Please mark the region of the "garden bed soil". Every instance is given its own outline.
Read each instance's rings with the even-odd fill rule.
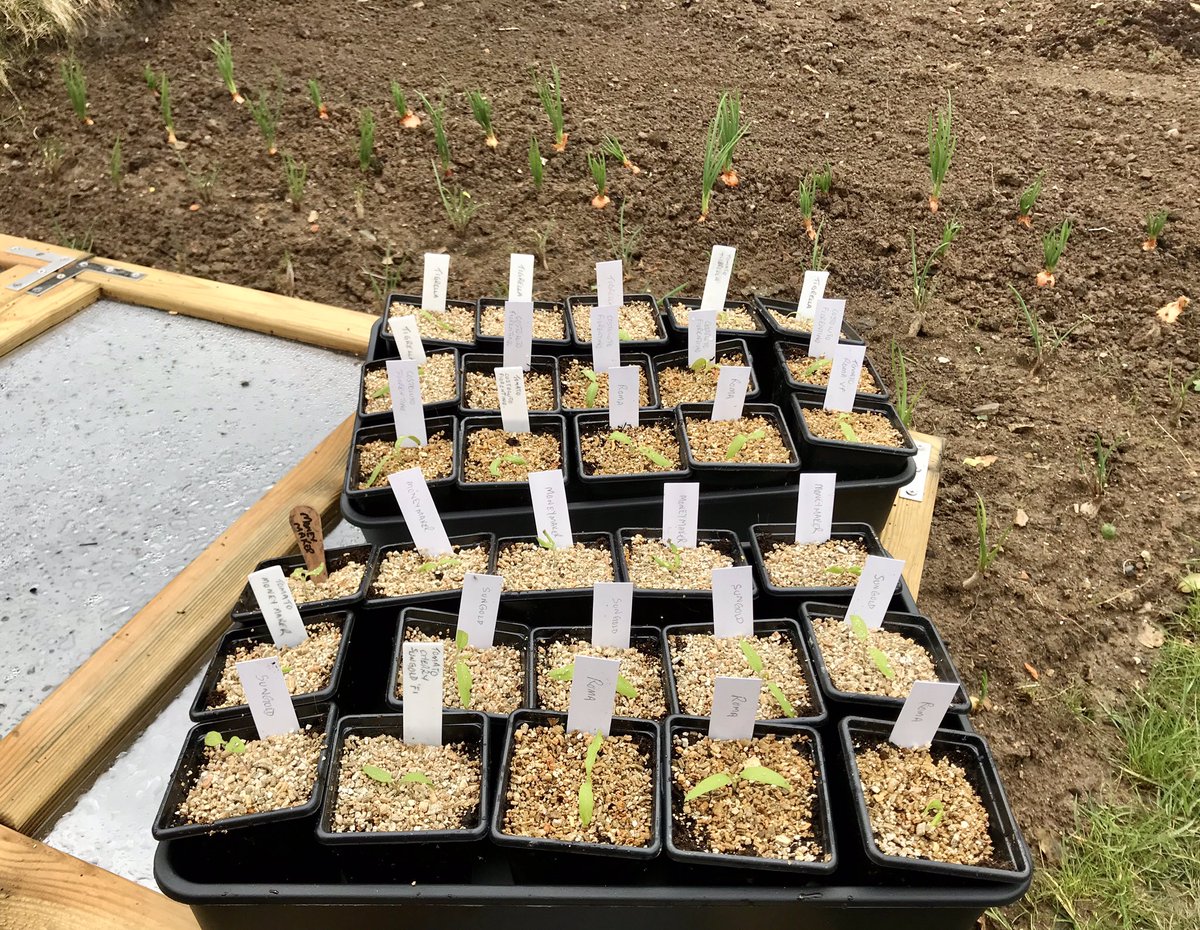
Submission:
[[[751,637],[720,637],[707,633],[672,634],[668,638],[669,652],[680,713],[707,717],[711,710],[715,679],[719,676],[744,678],[761,677],[763,681],[756,718],[765,720],[789,717],[766,686],[767,680],[775,683],[792,705],[798,717],[806,717],[812,701],[797,642],[783,632],[776,631]],[[762,661],[763,675],[755,676],[742,649],[743,639],[751,645]]]
[[[427,437],[427,443],[423,446],[407,446],[396,449],[394,441],[374,440],[357,446],[358,473],[356,483],[356,490],[363,490],[388,487],[387,475],[418,466],[427,482],[450,477],[453,473],[454,444],[449,433],[444,431],[433,431]],[[371,485],[366,484],[381,462],[386,462]]]
[[[443,637],[408,626],[403,633],[406,642],[441,642],[443,646],[443,707],[480,711],[493,714],[507,714],[522,706],[525,694],[525,658],[521,649],[515,646],[499,643],[487,648],[470,646],[458,647],[453,636]],[[472,682],[469,707],[464,708],[459,693],[455,665],[461,660],[471,672]],[[395,701],[403,700],[402,663],[397,663],[393,688]]]

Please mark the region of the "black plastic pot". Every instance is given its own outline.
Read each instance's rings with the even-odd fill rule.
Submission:
[[[392,711],[398,712],[403,710],[403,700],[396,692],[402,668],[402,646],[406,629],[412,627],[428,635],[434,635],[447,641],[453,646],[458,619],[457,614],[418,607],[406,607],[401,612],[395,628],[391,664],[384,694],[384,704]],[[528,666],[529,626],[501,619],[496,624],[493,645],[516,646],[521,652],[521,665],[523,672]],[[522,690],[521,707],[530,707],[529,681],[525,680]],[[479,712],[485,714],[488,719],[502,723],[508,718],[509,714],[486,712]],[[460,708],[446,708],[451,711]]]
[[[605,475],[592,473],[583,456],[582,436],[591,432],[610,432],[608,414],[580,414],[573,418],[572,428],[575,478],[588,496],[594,499],[627,499],[631,497],[661,495],[664,482],[687,480],[691,473],[687,463],[680,423],[673,411],[646,411],[639,415],[640,424],[665,424],[670,426],[675,435],[682,468],[665,471],[648,471],[643,473],[623,475]]]
[[[500,408],[490,409],[469,407],[466,386],[466,376],[468,372],[477,372],[485,374],[489,378],[493,378],[495,369],[503,366],[503,356],[498,354],[464,353],[461,357],[459,376],[459,412],[465,416],[481,416],[490,415],[499,416]],[[556,413],[560,411],[560,402],[557,361],[554,356],[534,355],[531,359],[529,371],[546,375],[550,378],[553,394],[553,406],[548,409],[530,410],[531,414]]]
[[[701,737],[707,736],[709,720],[703,717],[677,715],[667,718],[662,744],[663,754],[659,763],[661,776],[664,780],[666,853],[670,858],[689,865],[768,870],[819,879],[832,875],[837,868],[838,859],[828,786],[829,773],[818,733],[809,726],[779,721],[756,722],[753,732],[754,739],[771,734],[782,736],[802,735],[808,739],[801,751],[812,765],[816,781],[811,817],[814,835],[824,848],[827,858],[816,862],[774,859],[750,854],[714,853],[696,848],[696,842],[688,836],[686,820],[682,815],[683,793],[673,779],[673,739],[676,734],[686,733]]]
[[[647,598],[694,599],[710,601],[712,596],[711,588],[701,589],[650,589],[639,587],[633,578],[625,549],[627,543],[636,535],[651,539],[662,539],[662,528],[637,528],[625,527],[619,529],[616,538],[618,567],[621,580],[635,583],[635,600]],[[728,555],[732,560],[732,567],[748,564],[738,537],[733,531],[712,529],[697,529],[697,544],[706,543]],[[662,515],[660,501],[659,520]]]
[[[651,306],[655,318],[657,335],[654,339],[648,339],[621,341],[620,346],[621,351],[653,351],[669,345],[669,338],[656,300],[651,294],[625,294],[625,303],[645,302]],[[584,312],[588,312],[587,308],[597,306],[597,295],[577,295],[566,298],[567,317],[572,337],[572,343],[576,348],[589,349],[592,341],[581,339],[575,328],[574,321],[574,311],[578,308],[584,308]]]
[[[421,296],[403,295],[393,293],[388,295],[380,324],[379,337],[383,349],[391,357],[397,356],[399,351],[397,342],[390,332],[390,320],[392,315],[402,316],[411,313],[419,315],[422,301]],[[443,347],[470,348],[474,346],[474,333],[469,339],[463,340],[422,336],[422,343],[426,349]],[[472,301],[447,299],[446,308],[457,307],[475,312],[476,302]],[[376,355],[371,360],[380,357]]]
[[[654,376],[654,368],[649,355],[643,352],[622,352],[620,358],[622,366],[635,365],[642,369],[641,377],[646,384],[648,404],[638,407],[642,412],[660,407],[656,380]],[[563,412],[573,414],[592,413],[607,411],[608,406],[598,406],[590,408],[569,406],[566,399],[566,393],[562,383],[570,361],[575,360],[579,362],[585,367],[591,367],[591,356],[572,355],[559,357],[559,390]]]
[[[760,464],[741,461],[717,462],[700,460],[693,452],[687,433],[687,421],[691,419],[707,419],[711,418],[712,404],[682,404],[677,409],[680,425],[681,438],[689,467],[701,481],[706,491],[750,486],[761,487],[792,482],[800,469],[801,459],[780,408],[772,404],[748,403],[743,406],[743,417],[759,416],[773,421],[791,457],[790,462]]]
[[[656,723],[628,718],[613,718],[610,731],[611,736],[631,735],[655,770],[652,780],[653,801],[651,842],[645,847],[635,847],[596,843],[579,843],[554,839],[525,837],[504,833],[503,826],[508,807],[508,789],[515,731],[523,724],[534,726],[566,725],[567,714],[525,709],[514,713],[509,720],[497,791],[489,833],[491,841],[498,846],[536,852],[567,854],[580,854],[628,860],[649,860],[658,856],[662,848],[662,784],[657,772],[660,756],[661,729]]]
[[[393,444],[397,438],[394,423],[385,423],[377,426],[361,427],[355,430],[350,448],[343,488],[343,492],[354,507],[365,515],[400,517],[401,511],[391,487],[382,475],[383,483],[362,491],[357,488],[359,476],[359,447],[369,442],[382,440]],[[453,448],[451,470],[450,475],[427,481],[433,501],[443,507],[454,495],[460,470],[460,448],[457,439],[458,425],[456,417],[448,415],[426,418],[427,435],[432,438],[439,433],[445,433]]]
[[[769,718],[779,720],[790,720],[817,727],[827,721],[828,713],[814,674],[812,661],[796,620],[784,618],[768,618],[754,620],[753,633],[755,637],[762,637],[778,631],[792,642],[799,663],[803,671],[809,695],[809,707],[803,708],[806,712],[795,718]],[[670,687],[669,700],[672,715],[687,714],[680,704],[672,654],[671,636],[713,634],[714,625],[710,622],[667,625],[662,632],[666,646],[666,663]],[[745,677],[754,677],[748,665]]]
[[[530,704],[535,709],[543,709],[538,682],[539,644],[566,639],[589,642],[592,634],[591,626],[538,626],[531,630],[527,672],[527,679],[530,684]],[[653,656],[658,660],[666,710],[663,719],[669,711],[669,681],[666,664],[666,651],[662,631],[653,626],[632,626],[630,632],[630,646],[645,654]],[[628,716],[619,714],[614,708],[614,716]],[[621,701],[618,694],[616,701]]]
[[[811,656],[816,677],[829,704],[844,714],[863,713],[894,719],[904,703],[904,699],[864,693],[843,691],[834,686],[813,627],[813,619],[834,618],[844,621],[847,605],[806,602],[800,606],[800,626]],[[949,713],[967,713],[970,708],[970,700],[944,643],[931,620],[920,614],[889,612],[884,617],[882,628],[901,635],[923,648],[932,659],[939,681],[957,683],[959,689],[949,709]]]
[[[444,830],[339,832],[331,829],[333,816],[336,809],[342,750],[347,735],[403,737],[403,713],[345,716],[338,720],[332,746],[325,794],[320,818],[316,826],[316,836],[319,842],[336,845],[372,845],[420,843],[435,849],[439,844],[481,841],[487,834],[490,810],[491,761],[487,717],[482,713],[457,710],[443,710],[442,715],[443,743],[464,743],[475,748],[481,765],[481,791],[474,825],[457,829]]]
[[[232,714],[249,712],[246,704],[211,709],[210,702],[220,681],[225,662],[238,646],[271,642],[270,634],[262,627],[249,628],[234,628],[222,636],[202,680],[189,712],[190,719],[197,723],[205,723]],[[299,708],[331,701],[338,690],[346,663],[354,622],[352,612],[326,614],[305,616],[301,619],[305,627],[326,623],[335,623],[341,628],[341,640],[326,685],[317,691],[292,695],[292,704]]]
[[[779,597],[799,598],[850,599],[854,590],[854,585],[844,586],[785,587],[772,583],[765,562],[765,556],[773,550],[776,545],[791,545],[795,538],[795,523],[785,524],[757,524],[752,526],[749,538],[753,561],[759,582],[766,593]],[[862,523],[834,523],[831,529],[831,539],[857,540],[865,546],[869,555],[889,556],[870,525]]]
[[[554,607],[565,608],[586,599],[590,603],[593,591],[591,586],[580,588],[560,588],[528,591],[524,590],[503,589],[501,593],[501,603],[505,608],[520,616]],[[612,534],[605,532],[578,532],[573,529],[573,542],[590,548],[607,549],[612,559],[613,581],[620,581],[620,571]],[[515,543],[537,543],[536,536],[507,536],[498,539],[492,573],[502,574],[500,561],[505,549]],[[527,515],[526,525],[530,522]]]
[[[823,401],[826,387],[797,380],[792,373],[788,365],[789,357],[798,356],[807,357],[808,344],[778,341],[774,345],[774,355],[777,367],[775,399],[781,406],[787,403],[791,393],[798,393],[806,397],[815,398]],[[863,363],[878,389],[874,392],[856,392],[855,401],[888,400],[888,394],[885,381],[869,356],[865,354]]]
[[[332,598],[296,605],[302,616],[354,608],[363,599],[369,582],[374,572],[375,549],[370,544],[343,548],[326,550],[326,567],[328,575],[334,573],[352,561],[364,565],[363,577],[359,587],[353,595],[337,598]],[[262,623],[262,615],[248,581],[231,613],[232,623],[243,625]],[[256,566],[255,571],[278,565],[287,577],[294,569],[305,567],[304,559],[300,554],[262,561]]]
[[[248,742],[259,738],[249,710],[224,713],[191,728],[186,737],[152,827],[152,835],[158,840],[195,837],[252,827],[260,827],[312,816],[320,809],[329,759],[329,744],[337,714],[337,706],[331,704],[297,709],[297,717],[301,727],[311,725],[326,735],[310,797],[304,804],[282,809],[230,817],[204,824],[184,823],[176,816],[176,811],[194,784],[203,762],[205,734],[214,729],[226,739],[236,735]]]
[[[572,344],[570,325],[568,321],[565,305],[559,301],[533,301],[535,319],[538,314],[555,313],[562,319],[564,336],[560,339],[552,339],[533,337],[532,342],[534,349],[557,355],[569,349]],[[497,336],[484,335],[482,331],[482,314],[485,308],[496,306],[503,308],[506,301],[499,298],[481,298],[477,301],[475,321],[475,338],[477,347],[491,351],[503,344],[503,335]]]
[[[726,339],[716,342],[716,355],[718,359],[723,355],[740,355],[745,367],[751,367],[751,372],[746,401],[750,402],[759,399],[763,393],[758,372],[754,368],[754,359],[745,339]],[[683,350],[661,353],[652,357],[656,385],[662,371],[669,368],[687,369],[688,365],[688,350]],[[668,406],[659,389],[659,404],[665,409],[675,409],[675,406]]]
[[[361,368],[359,386],[358,425],[363,426],[381,425],[394,422],[390,408],[382,412],[366,413],[366,377],[369,371],[384,370],[386,366],[386,360],[377,362],[365,362]],[[443,413],[453,413],[458,407],[458,382],[456,377],[455,384],[455,396],[451,399],[423,404],[424,410],[427,417]],[[460,367],[458,350],[450,348],[427,351],[427,356],[448,354],[454,357],[454,366],[456,373]]]
[[[879,868],[906,873],[914,883],[923,872],[966,881],[980,881],[1027,885],[1032,873],[1030,856],[999,780],[995,764],[985,740],[976,734],[943,729],[937,731],[929,751],[934,758],[950,757],[965,770],[967,779],[978,794],[988,814],[994,861],[988,865],[974,866],[883,854],[875,842],[856,759],[856,749],[887,741],[893,723],[850,716],[841,722],[839,729],[846,770],[857,816],[861,843],[870,862]]]
[[[390,611],[409,606],[416,606],[445,601],[458,600],[461,594],[461,588],[422,592],[410,595],[390,596],[374,593],[374,584],[386,557],[392,551],[412,550],[414,547],[412,541],[381,547],[378,552],[374,572],[366,593],[365,608],[371,611]],[[461,548],[472,548],[484,544],[489,550],[488,561],[483,573],[491,573],[496,555],[496,535],[491,533],[474,533],[449,538],[451,545]]]
[[[716,331],[719,339],[733,337],[745,339],[749,343],[756,346],[766,342],[770,332],[753,302],[727,299],[725,303],[725,308],[734,308],[746,311],[755,322],[751,329],[742,329],[718,324]],[[699,309],[702,303],[701,298],[676,297],[665,297],[662,302],[664,318],[672,331],[686,342],[688,327],[676,317],[676,308],[683,307],[692,310]]]
[[[527,515],[530,507],[528,480],[512,481],[478,482],[466,480],[466,466],[471,434],[480,429],[503,429],[503,422],[500,416],[473,416],[462,419],[459,430],[458,443],[458,458],[460,465],[457,486],[460,492],[469,492],[480,506],[523,506]],[[531,413],[529,417],[531,433],[548,432],[558,437],[560,449],[560,462],[565,484],[570,484],[569,464],[571,455],[568,443],[565,417],[560,414]],[[473,522],[467,531],[481,529],[477,520]]]
[[[755,296],[754,300],[761,316],[776,339],[807,344],[812,333],[784,326],[771,311],[777,311],[787,316],[795,317],[798,303],[771,299],[766,299]],[[843,319],[839,342],[858,345],[865,344],[865,340],[850,323]]]
[[[835,472],[839,478],[864,479],[891,476],[902,470],[905,459],[912,459],[917,453],[916,445],[893,405],[885,401],[875,400],[856,401],[853,405],[853,412],[874,412],[883,414],[899,432],[905,442],[902,447],[894,447],[817,438],[809,430],[802,413],[804,409],[822,410],[823,399],[809,399],[795,393],[789,400],[789,410],[800,453],[807,470],[813,472]]]

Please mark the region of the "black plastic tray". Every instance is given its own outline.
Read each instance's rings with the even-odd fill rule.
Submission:
[[[366,413],[365,377],[370,370],[385,368],[385,361],[370,361],[362,363],[360,375],[357,414],[359,426],[381,425],[393,422],[393,417],[390,410],[374,413]],[[456,377],[455,382],[455,396],[449,399],[423,404],[426,417],[456,411],[458,404],[458,381]],[[438,354],[448,354],[453,356],[455,372],[459,369],[459,353],[457,349],[450,348],[430,349],[426,357]]]
[[[806,599],[822,599],[847,600],[852,596],[855,586],[827,586],[800,588],[784,587],[771,582],[765,562],[764,542],[789,544],[794,541],[795,523],[778,524],[757,524],[751,527],[748,539],[758,580],[765,591],[774,596]],[[834,523],[831,528],[831,539],[852,539],[861,541],[865,546],[869,555],[889,556],[872,527],[863,523]]]
[[[399,349],[395,338],[390,334],[388,323],[394,307],[410,307],[419,312],[422,301],[421,296],[405,295],[391,293],[386,298],[384,311],[381,318],[377,334],[381,349],[387,356],[397,357]],[[470,339],[462,341],[421,336],[425,349],[447,347],[469,350],[475,346],[473,331]],[[475,311],[476,301],[449,299],[445,302],[447,307],[457,307]],[[371,354],[367,359],[373,361],[383,355]]]
[[[517,614],[522,614],[535,610],[570,607],[585,599],[589,610],[593,589],[589,586],[582,588],[563,588],[532,590],[505,589],[501,591],[500,602],[507,611]],[[616,552],[613,534],[602,531],[579,531],[572,527],[572,542],[586,547],[603,548],[608,550],[611,560],[613,581],[621,581],[619,557]],[[492,570],[496,574],[501,574],[500,557],[506,547],[515,543],[537,543],[537,536],[526,535],[522,536],[503,536],[498,538]]]
[[[560,339],[552,339],[533,337],[532,344],[535,351],[541,351],[556,355],[568,350],[572,346],[570,325],[568,321],[565,305],[562,301],[552,301],[538,300],[533,302],[534,314],[557,311],[563,321],[564,336]],[[503,336],[489,336],[482,333],[481,315],[484,308],[492,306],[504,307],[506,300],[499,298],[483,297],[476,302],[475,328],[475,338],[477,346],[482,350],[492,351],[503,345]]]
[[[495,506],[523,506],[524,512],[529,513],[530,501],[528,481],[513,480],[489,482],[472,482],[466,480],[468,443],[471,434],[480,429],[503,429],[503,422],[501,416],[466,416],[459,423],[457,456],[460,463],[457,485],[461,496],[473,495],[481,504],[493,504],[486,512],[494,512]],[[529,417],[530,433],[548,432],[558,436],[560,447],[560,465],[566,485],[570,484],[569,466],[571,455],[565,416],[557,413],[538,413],[530,412]],[[471,529],[476,530],[482,528],[475,524]],[[447,515],[442,515],[444,525]],[[447,532],[451,531],[447,523]]]
[[[394,423],[379,424],[355,429],[350,446],[342,491],[357,509],[372,516],[400,516],[400,508],[385,475],[381,476],[384,482],[368,489],[358,489],[359,465],[359,446],[374,441],[382,440],[393,443],[398,439]],[[454,415],[426,417],[427,436],[432,437],[437,433],[446,433],[452,447],[451,474],[425,482],[436,505],[444,506],[455,497],[461,464],[459,456],[461,452],[457,439],[458,421]],[[411,464],[403,467],[415,467]]]
[[[643,425],[660,424],[669,426],[675,434],[681,468],[664,471],[648,471],[636,474],[616,475],[602,475],[589,472],[583,458],[582,435],[598,427],[600,432],[610,432],[607,413],[581,413],[574,417],[570,426],[574,479],[587,496],[594,499],[626,499],[639,496],[661,495],[663,485],[668,482],[688,480],[692,473],[688,465],[680,423],[674,411],[644,410],[639,414],[639,423]]]
[[[634,583],[635,600],[650,598],[664,598],[677,601],[699,599],[709,603],[712,597],[712,589],[663,589],[639,588],[633,580],[625,551],[625,542],[639,534],[648,539],[662,539],[662,528],[642,527],[621,527],[615,535],[617,560],[621,579]],[[731,568],[749,564],[738,536],[730,530],[699,528],[697,532],[697,544],[708,543],[714,548],[724,551],[732,560]],[[757,595],[757,584],[754,590]]]
[[[297,604],[297,608],[302,616],[318,613],[325,613],[352,608],[362,601],[374,570],[375,548],[369,544],[326,550],[326,569],[328,573],[336,572],[350,561],[356,561],[365,566],[361,584],[353,595]],[[236,624],[251,624],[262,623],[263,619],[248,580],[231,613],[231,619]],[[278,565],[287,577],[293,569],[304,567],[304,558],[298,554],[263,561],[256,566],[255,571]]]

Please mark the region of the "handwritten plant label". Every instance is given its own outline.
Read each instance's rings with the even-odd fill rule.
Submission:
[[[662,538],[664,542],[672,543],[679,548],[696,548],[697,542],[698,512],[701,485],[697,482],[664,483],[664,494],[662,528]]]
[[[715,312],[724,310],[736,251],[734,247],[718,245],[712,249],[705,286],[702,297],[700,309],[706,311],[710,310]]]
[[[427,358],[419,332],[419,325],[415,315],[406,315],[395,317],[389,317],[389,323],[392,334],[397,342],[399,354],[402,359],[414,361],[421,366],[426,365]]]
[[[494,373],[498,392],[502,424],[505,431],[513,433],[530,433],[529,409],[525,389],[525,372],[520,366],[495,368]]]
[[[741,418],[752,369],[746,366],[721,365],[719,370],[716,394],[710,420],[717,421],[737,420]]]
[[[620,364],[619,313],[618,306],[598,305],[589,309],[591,332],[592,367],[594,371],[605,371]]]
[[[688,366],[692,365],[700,358],[714,363],[716,355],[717,310],[694,310],[689,314],[687,331],[688,341]]]
[[[515,301],[532,302],[533,296],[534,258],[533,254],[513,253],[510,256],[510,267],[507,298],[510,302]]]
[[[621,660],[595,657],[577,654],[574,660],[568,710],[567,730],[609,735]]]
[[[744,678],[717,676],[715,680],[712,706],[709,718],[708,736],[713,739],[732,740],[752,739],[759,702],[762,680],[758,678]]]
[[[466,631],[469,645],[478,648],[489,648],[493,645],[500,595],[503,585],[503,576],[468,572],[464,575],[457,628]]]
[[[237,662],[235,668],[260,739],[300,730],[300,725],[277,657],[272,657]]]
[[[865,345],[837,344],[835,350],[823,405],[825,410],[848,412],[852,411],[861,373],[865,352]]]
[[[842,299],[821,299],[816,302],[815,313],[809,347],[809,356],[813,358],[833,358],[835,350],[839,343],[846,301]]]
[[[609,429],[617,429],[627,426],[637,427],[640,422],[640,380],[641,366],[631,365],[607,369],[609,393]]]
[[[853,616],[858,615],[870,630],[881,626],[904,568],[904,560],[872,555],[868,555],[853,593],[846,615],[846,623]]]
[[[289,523],[296,539],[307,569],[313,571],[324,565],[326,560],[322,525],[319,513],[313,507],[301,505],[293,508],[289,516]]]
[[[804,272],[801,294],[796,313],[798,318],[815,319],[816,302],[823,298],[829,275],[829,271],[814,271],[810,270]]]
[[[795,542],[802,544],[820,544],[830,540],[836,484],[836,473],[802,473],[800,477],[796,519]]]
[[[593,598],[591,642],[596,646],[626,649],[630,645],[633,586],[632,582],[600,582],[593,585]]]
[[[914,440],[917,450],[915,458],[916,472],[912,481],[900,489],[899,493],[902,498],[919,502],[923,501],[925,489],[926,477],[929,466],[932,444],[922,440]]]
[[[281,566],[276,565],[250,573],[248,580],[257,603],[275,645],[290,648],[297,646],[308,637]]]
[[[504,310],[503,367],[519,367],[525,370],[529,369],[532,355],[533,323],[534,304],[530,301],[518,301],[510,300],[505,303]]]
[[[450,257],[444,253],[425,253],[424,258],[422,297],[421,309],[434,312],[442,312],[446,310],[449,265]]]
[[[951,682],[916,681],[913,685],[898,716],[889,738],[892,743],[903,748],[929,747],[958,689],[958,684]]]
[[[392,406],[393,421],[401,447],[414,447],[427,445],[428,440],[420,385],[419,364],[415,361],[389,359],[385,362]]]
[[[442,745],[443,676],[444,672],[444,645],[440,642],[403,642],[402,651],[403,741],[409,744]]]
[[[415,467],[388,475],[388,481],[403,515],[405,524],[417,549],[425,555],[435,557],[453,554],[453,550],[433,500],[426,480],[420,468]]]
[[[597,306],[618,308],[625,303],[623,288],[623,263],[619,260],[596,263],[597,289]]]
[[[539,540],[548,535],[556,547],[568,548],[574,544],[563,474],[561,469],[529,472],[528,479],[537,533]]]
[[[720,638],[753,635],[754,622],[752,567],[747,565],[714,569],[711,574],[712,584],[714,636]]]

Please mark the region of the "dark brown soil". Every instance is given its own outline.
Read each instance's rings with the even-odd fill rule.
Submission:
[[[620,202],[627,228],[642,227],[626,291],[700,293],[712,244],[739,246],[730,294],[795,298],[811,247],[792,197],[799,175],[831,160],[835,185],[816,210],[833,275],[829,294],[848,298],[847,318],[863,331],[884,370],[889,340],[908,331],[908,231],[927,254],[949,216],[965,226],[939,270],[925,336],[906,342],[912,390],[921,392],[915,428],[947,438],[945,466],[921,595],[973,691],[987,671],[993,708],[978,717],[1033,841],[1071,821],[1073,801],[1108,778],[1115,733],[1075,712],[1078,706],[1117,706],[1142,679],[1154,655],[1136,636],[1179,605],[1173,582],[1182,561],[1196,557],[1199,395],[1174,424],[1166,380],[1200,368],[1196,304],[1174,326],[1152,327],[1154,309],[1198,286],[1200,19],[1186,0],[959,5],[912,0],[795,4],[784,0],[554,3],[536,0],[324,5],[268,0],[240,5],[180,4],[96,34],[78,50],[89,79],[94,127],[76,124],[58,77],[58,55],[43,55],[0,106],[0,193],[6,232],[89,247],[96,253],[378,313],[384,282],[419,291],[422,251],[450,249],[452,298],[503,293],[509,252],[535,249],[534,231],[554,226],[535,282],[539,299],[589,291],[595,260],[612,256]],[[390,79],[446,102],[455,177],[481,207],[465,237],[455,236],[435,197],[430,129],[402,130],[387,98]],[[281,157],[270,158],[247,109],[229,102],[206,46],[227,29],[244,93],[281,88],[279,146],[310,169],[302,210],[287,205]],[[717,191],[708,223],[696,226],[704,127],[722,88],[741,88],[750,134],[735,156],[742,186]],[[952,93],[959,144],[936,217],[927,210],[926,117]],[[983,583],[968,593],[959,584],[973,570],[976,493],[1000,530],[1021,510],[1028,515]],[[1083,321],[1038,377],[1031,377],[1028,339],[1007,287],[1010,282],[1059,330]],[[1078,469],[1096,434],[1125,440],[1097,515],[1077,512],[1089,499]],[[642,175],[610,165],[611,208],[595,211],[585,156],[607,132],[617,133]],[[561,65],[570,143],[559,155],[526,75]],[[1054,289],[1035,289],[1042,234],[1068,216],[1076,225]],[[145,64],[170,74],[182,154],[167,148],[156,101],[141,79]],[[378,120],[378,175],[357,168],[357,108],[372,107]],[[463,96],[478,87],[493,101],[500,149],[488,151]],[[1014,223],[1017,194],[1042,169],[1046,180],[1031,231]],[[1140,250],[1144,215],[1163,206],[1172,217],[1156,253]],[[549,161],[540,193],[527,178],[527,144],[534,130]],[[303,88],[310,77],[321,81],[333,119],[319,122]],[[127,177],[119,190],[109,180],[109,153],[120,135]],[[210,203],[190,183],[179,154],[194,177],[217,170]],[[45,145],[64,153],[56,175],[45,170]],[[970,411],[993,401],[1000,411],[983,423]],[[964,457],[998,456],[989,468],[966,467]],[[1116,539],[1101,540],[1100,523],[1116,525]]]

